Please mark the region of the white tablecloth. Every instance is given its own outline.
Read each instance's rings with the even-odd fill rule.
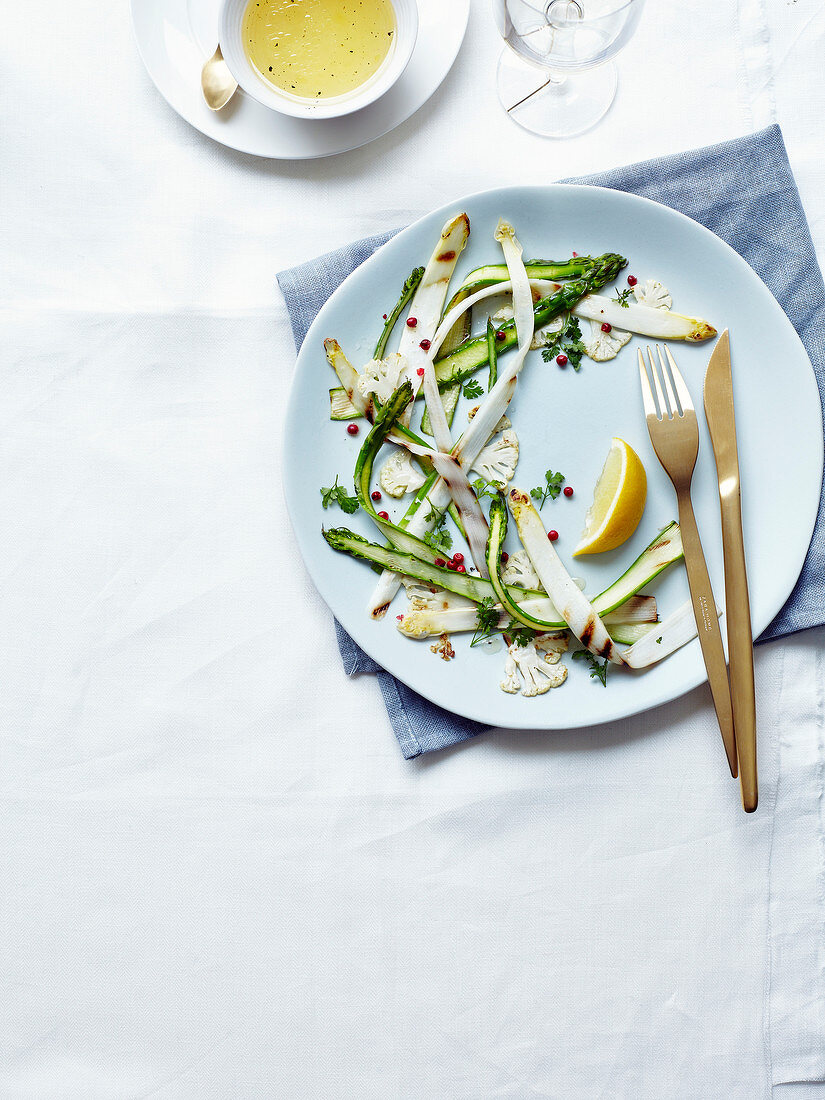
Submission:
[[[172,114],[136,57],[126,5],[83,1],[44,10],[18,5],[5,13],[0,160],[0,306],[3,316],[0,456],[0,808],[0,1094],[13,1100],[171,1098],[632,1098],[716,1100],[814,1096],[825,1075],[822,802],[825,632],[817,630],[758,650],[762,805],[747,819],[725,770],[706,688],[635,720],[573,734],[497,733],[431,758],[402,761],[373,679],[343,677],[329,618],[300,564],[279,491],[281,421],[295,355],[274,272],[354,238],[402,224],[454,197],[495,184],[552,180],[735,136],[779,119],[823,261],[825,257],[822,58],[825,14],[818,0],[648,4],[638,35],[622,56],[619,101],[594,132],[560,145],[522,133],[499,111],[493,81],[498,46],[486,2],[476,0],[458,64],[434,99],[394,133],[359,151],[321,163],[265,163],[212,145]]]

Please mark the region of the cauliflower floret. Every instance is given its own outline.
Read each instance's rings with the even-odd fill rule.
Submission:
[[[534,590],[543,590],[538,575],[526,550],[521,549],[511,554],[502,572],[502,579],[506,584]]]
[[[554,634],[538,635],[534,640],[537,651],[541,653],[549,664],[553,665],[559,663],[562,655],[568,650],[568,638],[566,634],[556,635]]]
[[[407,609],[397,620],[397,630],[408,637],[418,639],[425,638],[435,635],[445,635],[445,627],[448,617],[444,612],[463,613],[470,616],[471,621],[475,621],[477,613],[477,606],[475,602],[462,596],[423,583],[413,578],[402,578],[409,601]],[[457,629],[466,629],[466,626],[458,626]]]
[[[494,428],[494,434],[503,431],[512,427],[511,420],[504,414]],[[468,411],[468,421],[472,421],[479,410],[480,405],[474,405]]]
[[[506,429],[493,438],[479,454],[471,469],[489,482],[502,488],[511,480],[514,475],[519,455],[519,445],[516,433],[511,429]]]
[[[394,498],[400,498],[410,491],[414,492],[418,490],[426,479],[420,470],[413,466],[411,454],[402,448],[397,448],[384,463],[380,471],[379,480],[382,489]]]
[[[432,586],[427,585],[413,578],[402,578],[409,601],[409,611],[417,611],[422,610],[437,611],[473,608],[477,606],[475,602],[463,596]]]
[[[583,341],[586,354],[595,361],[600,362],[613,359],[632,336],[630,332],[613,327],[610,332],[604,332],[599,321],[590,321],[590,336]]]
[[[500,684],[501,690],[509,694],[517,694],[521,687],[521,682],[518,675],[516,662],[510,654],[510,646],[505,663],[505,678]]]
[[[670,309],[672,305],[672,297],[666,287],[659,280],[649,279],[643,283],[637,283],[633,289],[637,302],[646,306],[658,309]]]
[[[508,647],[505,665],[505,680],[500,683],[501,690],[514,695],[519,689],[519,676],[521,680],[521,694],[528,698],[544,694],[553,688],[561,686],[567,679],[568,671],[566,666],[560,662],[561,655],[566,648],[566,639],[548,638],[541,637],[524,646],[520,646],[514,643]]]
[[[358,377],[357,386],[359,393],[367,399],[372,395],[382,404],[386,402],[405,379],[408,364],[405,356],[394,352],[385,359],[378,360],[374,359],[365,365]]]
[[[553,337],[555,337],[564,326],[566,322],[564,316],[553,320],[547,324],[535,330],[530,346],[532,350],[540,349],[547,345]]]

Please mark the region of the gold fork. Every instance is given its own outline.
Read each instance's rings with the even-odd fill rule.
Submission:
[[[661,348],[656,345],[662,380],[649,346],[647,351],[658,407],[653,394],[642,351],[638,351],[640,378],[647,424],[654,451],[673,484],[677,497],[679,519],[691,599],[714,705],[731,774],[735,778],[738,770],[730,690],[725,657],[714,598],[691,501],[690,488],[699,446],[698,422],[689,392],[669,350],[665,349],[670,370],[666,366]]]

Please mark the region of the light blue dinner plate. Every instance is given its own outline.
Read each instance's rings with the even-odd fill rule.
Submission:
[[[448,710],[491,725],[518,728],[573,728],[615,720],[672,700],[706,679],[698,640],[645,672],[611,669],[606,688],[589,679],[585,665],[572,661],[567,684],[535,699],[501,692],[505,653],[469,647],[470,635],[453,635],[456,659],[444,663],[425,642],[411,641],[395,629],[407,602],[402,588],[384,622],[372,622],[365,609],[377,576],[366,564],[334,552],[321,537],[321,526],[344,526],[375,540],[376,530],[365,515],[322,510],[319,489],[338,477],[351,491],[353,466],[365,433],[350,437],[344,423],[329,421],[328,389],[338,383],[324,356],[323,338],[335,337],[356,367],[368,360],[387,313],[410,269],[427,261],[444,221],[458,211],[467,211],[473,231],[457,268],[456,281],[475,266],[502,260],[493,232],[501,215],[514,224],[527,257],[555,258],[618,251],[630,260],[617,285],[626,286],[625,275],[660,279],[672,293],[674,311],[707,319],[719,330],[730,328],[753,629],[758,636],[785,602],[800,572],[814,527],[822,479],[822,446],[819,395],[807,354],[782,309],[745,261],[722,241],[692,220],[650,200],[600,188],[556,185],[497,189],[461,199],[426,216],[391,240],[347,279],[318,315],[299,355],[286,425],[284,475],[288,508],[306,566],[322,597],[356,642],[395,676]],[[540,352],[530,353],[509,411],[522,450],[514,483],[525,489],[541,484],[546,469],[563,472],[575,496],[546,502],[541,512],[546,526],[560,531],[557,549],[573,575],[584,577],[591,596],[620,574],[677,511],[673,491],[651,448],[643,414],[635,352],[649,341],[636,336],[614,360],[600,364],[584,358],[580,373],[543,362]],[[610,553],[577,559],[572,557],[612,436],[621,436],[639,453],[648,473],[648,498],[643,520],[630,542]],[[718,604],[724,603],[720,521],[714,461],[702,410],[702,384],[713,341],[698,345],[670,344],[700,414],[700,448],[692,496]],[[674,566],[649,586],[663,618],[689,598],[684,568]],[[454,423],[454,437],[462,430],[470,402],[462,399]],[[384,496],[384,506],[397,518],[404,507]]]

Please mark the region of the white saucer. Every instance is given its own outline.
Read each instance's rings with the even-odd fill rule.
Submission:
[[[132,0],[131,13],[139,52],[153,82],[172,108],[199,131],[227,147],[262,157],[293,160],[312,159],[352,150],[382,136],[406,120],[428,100],[449,72],[463,40],[469,16],[470,0],[419,0],[419,34],[413,55],[403,76],[381,99],[351,116],[328,120],[303,120],[278,114],[255,102],[239,89],[228,106],[216,114],[208,109],[201,96],[200,75],[203,62],[215,52],[220,0]]]

